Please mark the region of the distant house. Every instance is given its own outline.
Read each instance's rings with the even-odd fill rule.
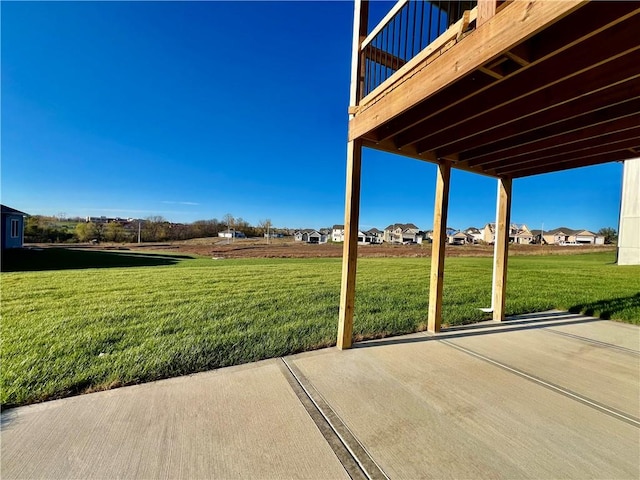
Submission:
[[[367,239],[367,243],[372,244],[382,244],[384,239],[384,232],[376,228],[372,228],[364,232],[364,233]]]
[[[519,244],[533,244],[534,236],[525,224],[517,225],[519,224],[511,224],[509,228],[509,242]],[[487,243],[491,244],[495,244],[495,231],[496,233],[495,223],[487,223],[482,231],[482,240]]]
[[[246,235],[242,232],[234,230],[227,230],[219,232],[218,233],[218,237],[225,238],[246,238]]]
[[[510,231],[510,241],[517,244],[533,244],[534,237],[532,233],[525,224],[520,225],[512,224],[512,234]]]
[[[344,225],[333,225],[332,229],[331,238],[332,242],[344,242],[344,238],[345,232]]]
[[[605,245],[605,235],[599,235],[590,231],[584,230],[576,233],[576,242],[580,244]]]
[[[1,220],[2,224],[1,229],[2,249],[21,248],[23,247],[24,239],[24,218],[28,214],[4,205],[0,205],[1,209]]]
[[[458,231],[452,235],[448,235],[447,239],[450,245],[464,245],[474,243],[474,240],[472,236],[462,231]]]
[[[328,236],[316,230],[312,229],[306,229],[302,230],[295,231],[294,238],[295,241],[303,242],[313,244],[323,244],[327,242]]]
[[[358,245],[369,245],[378,243],[382,243],[382,238],[378,236],[370,231],[364,232],[360,230],[358,232]]]
[[[412,223],[402,224],[396,223],[398,224],[392,224],[385,228],[383,237],[385,242],[394,243],[418,243],[418,238],[420,235],[420,229]]]
[[[483,232],[477,228],[475,227],[468,227],[467,229],[462,232],[472,238],[472,243],[476,244],[483,240]]]
[[[573,244],[584,245],[604,245],[605,240],[604,236],[596,234],[587,230],[576,230],[565,227],[560,227],[555,229],[543,232],[543,237],[544,243],[559,245]]]

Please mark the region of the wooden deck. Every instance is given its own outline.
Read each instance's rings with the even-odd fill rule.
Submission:
[[[492,306],[494,320],[503,320],[507,280],[508,240],[513,179],[575,168],[640,157],[640,1],[611,2],[576,0],[480,0],[469,10],[473,3],[458,2],[455,9],[437,1],[438,20],[446,6],[448,29],[414,56],[396,59],[398,52],[414,46],[417,3],[411,15],[410,2],[399,0],[380,24],[368,29],[368,0],[355,0],[347,173],[342,288],[338,332],[338,347],[351,347],[355,289],[362,149],[367,147],[437,164],[433,246],[428,327],[432,333],[440,330],[450,169],[456,168],[498,179]],[[372,35],[383,32],[395,14],[405,19],[405,33],[371,47]],[[382,81],[371,84],[372,61]],[[380,52],[381,45],[387,45],[388,52]],[[413,17],[412,32],[407,26]]]
[[[430,161],[448,160],[454,168],[496,176],[521,177],[640,156],[640,41],[637,34],[640,29],[640,2],[588,2],[567,0],[563,1],[517,1],[511,3],[444,52],[436,51],[430,56],[417,56],[376,90],[359,101],[349,128],[349,139],[362,139],[364,146]]]

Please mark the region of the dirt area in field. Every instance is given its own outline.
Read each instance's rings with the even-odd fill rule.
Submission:
[[[287,239],[277,239],[268,244],[262,239],[237,239],[230,243],[227,239],[207,238],[167,243],[134,244],[111,246],[111,248],[125,248],[136,250],[168,251],[181,254],[194,254],[218,258],[338,258],[342,256],[343,245],[330,243],[320,245],[306,244]],[[431,245],[394,245],[384,244],[359,246],[358,251],[359,257],[427,257],[431,255]],[[568,246],[510,245],[510,255],[560,255],[593,252],[611,251],[615,250],[615,246]],[[491,257],[493,253],[493,245],[468,245],[466,246],[447,246],[445,255],[453,257],[471,256],[476,257]],[[109,245],[96,245],[95,248],[109,248]]]

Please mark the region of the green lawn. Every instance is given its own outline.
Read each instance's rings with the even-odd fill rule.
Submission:
[[[24,261],[26,270],[36,270],[40,263],[43,270],[1,273],[2,301],[2,338],[1,401],[5,407],[31,403],[72,394],[179,375],[335,344],[341,263],[339,259],[295,259],[217,260],[164,255],[137,256],[129,252],[110,252],[102,257],[89,257],[62,251],[56,255],[67,255],[67,267],[79,265],[104,268],[67,269],[49,256],[57,254],[46,250]],[[612,253],[567,256],[510,258],[507,303],[507,314],[562,308],[640,324],[640,267],[614,266]],[[354,333],[359,339],[423,330],[426,320],[430,258],[366,258],[359,261]],[[448,258],[446,262],[443,322],[456,324],[485,319],[479,309],[490,305],[491,258]]]

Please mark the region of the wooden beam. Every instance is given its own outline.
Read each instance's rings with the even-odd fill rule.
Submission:
[[[512,192],[512,180],[509,178],[498,178],[498,190],[496,224],[496,234],[494,250],[494,262],[492,295],[493,317],[493,321],[503,321],[505,317],[506,283],[507,277],[508,252],[511,202]]]
[[[503,112],[513,112],[522,107],[540,106],[539,110],[561,103],[630,77],[640,69],[635,63],[639,61],[639,46],[633,30],[629,28],[637,18],[633,18],[572,49],[567,50],[543,62],[537,64],[497,83],[482,95],[477,95],[434,116],[397,135],[395,139],[400,147],[417,141],[436,148],[478,132],[477,124],[487,126],[487,117],[502,116]],[[552,87],[554,95],[547,95]],[[583,53],[589,50],[589,56]],[[428,146],[424,150],[432,149]]]
[[[506,174],[512,176],[519,176],[522,172],[545,166],[555,166],[571,162],[590,159],[593,157],[606,157],[613,152],[628,149],[640,144],[640,137],[636,136],[609,144],[604,144],[584,150],[551,156],[546,158],[542,158],[520,163],[514,165],[506,164],[498,168],[492,170],[498,176]]]
[[[498,80],[504,79],[504,75],[503,75],[488,68],[483,67],[479,67],[479,71],[494,78]]]
[[[562,142],[555,147],[540,150],[496,162],[481,166],[485,170],[495,170],[499,174],[501,168],[508,166],[510,169],[520,165],[533,164],[544,160],[557,161],[561,159],[563,155],[576,155],[591,156],[597,152],[597,150],[606,147],[610,150],[601,150],[600,153],[610,151],[612,147],[622,142],[626,144],[640,139],[640,114],[636,116],[636,123],[632,127],[615,131],[611,133],[594,136],[581,141],[565,142],[564,136]],[[616,151],[620,148],[612,148]]]
[[[497,4],[497,0],[478,0],[478,8],[477,29],[481,26],[494,16],[496,12]]]
[[[441,327],[441,321],[444,271],[445,249],[447,238],[446,234],[450,177],[451,166],[449,162],[438,164],[435,196],[433,238],[431,260],[430,282],[428,316],[428,331],[434,333],[439,332]]]
[[[347,175],[345,201],[345,237],[343,247],[342,274],[337,344],[338,349],[349,349],[352,344],[355,297],[355,287],[357,263],[357,241],[359,218],[361,167],[362,146],[360,140],[348,142],[347,155]]]
[[[516,157],[526,153],[555,147],[561,144],[587,139],[628,128],[638,125],[638,115],[640,111],[640,98],[631,96],[629,101],[608,105],[598,110],[570,118],[554,124],[548,125],[497,141],[482,147],[462,153],[459,159],[471,167],[488,165],[494,162]]]
[[[635,147],[605,154],[597,155],[593,157],[582,158],[565,162],[560,162],[532,167],[527,170],[522,170],[513,174],[513,178],[519,178],[529,176],[542,174],[595,165],[612,162],[621,161],[639,156],[635,151]]]
[[[515,2],[485,24],[485,28],[477,29],[469,34],[464,40],[431,62],[428,68],[414,68],[406,72],[406,76],[401,79],[403,86],[388,91],[384,102],[375,102],[367,110],[354,117],[349,124],[349,139],[358,138],[446,87],[460,78],[493,59],[498,53],[506,51],[542,30],[548,26],[586,4],[586,0],[567,0],[560,2],[553,2],[538,0],[532,0],[527,2]],[[405,67],[416,65],[409,62]]]
[[[543,61],[588,39],[636,14],[638,5],[631,2],[615,2],[605,5],[600,2],[590,2],[585,7],[550,25],[542,32],[512,47],[505,53],[514,52],[514,56],[524,57],[522,62],[512,59],[523,67],[532,66]],[[462,76],[447,88],[423,100],[414,108],[391,120],[383,123],[377,128],[367,134],[369,138],[380,140],[392,137],[422,121],[429,119],[456,105],[467,101],[477,95],[488,95],[496,79],[485,75],[476,70]],[[400,83],[396,79],[402,75],[399,72],[386,81]],[[502,84],[498,88],[498,98],[505,97]],[[465,39],[465,45],[469,45],[472,37]],[[459,55],[465,55],[463,49]],[[450,60],[455,63],[456,57]]]
[[[389,69],[396,70],[404,66],[406,62],[402,59],[392,54],[372,45],[368,45],[363,52],[364,52],[366,58],[376,63],[380,64]]]
[[[506,56],[523,67],[529,65],[532,61],[532,55],[531,48],[527,42],[524,42],[520,44],[511,48],[509,51],[505,52]]]
[[[455,153],[460,154],[460,158],[468,158],[465,152],[504,142],[510,143],[507,139],[545,128],[551,128],[568,120],[581,118],[588,126],[590,117],[596,112],[640,96],[640,49],[630,57],[624,56],[626,66],[633,65],[637,72],[624,71],[618,68],[606,78],[606,68],[598,69],[603,75],[586,75],[583,80],[579,76],[572,91],[568,90],[570,85],[552,87],[513,104],[511,109],[506,107],[476,120],[470,125],[460,126],[458,130],[460,137],[454,140],[450,131],[445,139],[444,134],[439,137],[432,137],[431,141],[435,143],[450,142],[440,147],[434,147],[445,156]],[[419,151],[423,151],[425,142],[420,142],[415,146]],[[544,104],[545,100],[553,101],[558,100],[552,104]],[[468,130],[475,125],[476,131]],[[485,127],[481,122],[483,118]]]

